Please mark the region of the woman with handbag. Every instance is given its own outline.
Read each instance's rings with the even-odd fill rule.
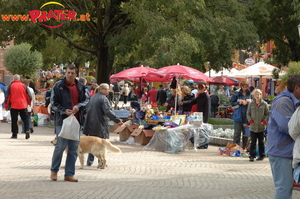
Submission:
[[[245,79],[240,82],[240,89],[236,90],[234,94],[232,96],[230,100],[231,106],[235,109],[234,112],[233,120],[235,121],[234,134],[233,142],[239,145],[240,145],[241,135],[242,134],[243,135],[242,142],[242,147],[246,149],[248,137],[244,136],[245,134],[245,129],[244,125],[248,124],[247,117],[247,111],[248,105],[251,101],[251,96],[249,88],[248,81]]]

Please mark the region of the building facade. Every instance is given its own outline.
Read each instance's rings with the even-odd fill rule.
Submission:
[[[9,42],[7,42],[5,43],[6,47],[0,47],[0,82],[5,83],[3,84],[8,85],[10,84],[12,80],[12,75],[14,75],[10,73],[6,68],[4,64],[4,54],[8,48],[14,45],[14,41],[13,40]]]

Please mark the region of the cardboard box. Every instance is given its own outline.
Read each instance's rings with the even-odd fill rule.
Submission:
[[[113,125],[109,125],[109,132],[113,132],[120,126],[117,124]]]
[[[155,131],[151,130],[137,129],[139,128],[135,129],[131,134],[131,136],[134,136],[135,143],[139,143],[143,145],[145,145],[149,143],[154,134],[154,132]]]
[[[119,126],[114,132],[119,134],[119,137],[120,141],[126,141],[130,136],[130,134],[135,130],[133,129],[137,129],[138,127],[138,125],[132,125],[128,126]]]

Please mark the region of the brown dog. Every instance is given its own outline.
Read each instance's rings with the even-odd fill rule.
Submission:
[[[84,154],[87,153],[91,153],[93,155],[99,159],[97,168],[104,169],[106,166],[106,156],[107,150],[108,150],[114,153],[122,153],[120,149],[116,146],[115,146],[108,140],[93,136],[81,136],[80,138],[80,142],[78,148],[78,155],[80,162],[81,166],[80,169],[83,169],[84,161]],[[56,138],[50,142],[54,145],[56,145],[57,139],[56,141]]]

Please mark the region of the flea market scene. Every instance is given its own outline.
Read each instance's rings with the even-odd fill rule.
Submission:
[[[242,1],[231,0],[224,4],[220,2],[199,1],[149,2],[116,1],[82,2],[65,1],[53,2],[32,0],[32,2],[0,3],[1,18],[0,23],[1,40],[0,59],[0,156],[3,162],[0,185],[4,187],[0,193],[5,198],[185,198],[267,198],[283,199],[300,198],[300,92],[300,42],[299,1],[279,4],[275,1],[262,2],[257,0]],[[24,187],[19,190],[13,188],[24,183]]]

